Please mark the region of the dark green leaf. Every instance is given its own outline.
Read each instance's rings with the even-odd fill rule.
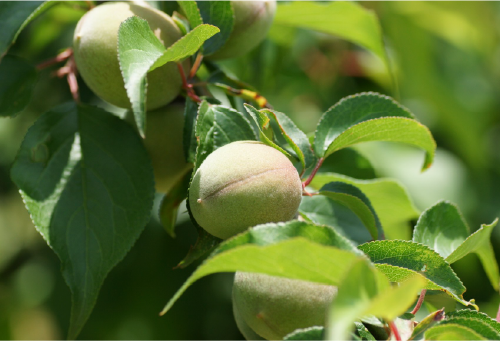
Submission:
[[[327,183],[334,181],[339,181],[347,183],[357,187],[364,193],[369,200],[377,215],[383,228],[386,238],[391,239],[410,239],[411,234],[409,221],[418,217],[419,212],[415,207],[406,190],[397,180],[390,179],[359,180],[337,174],[327,173],[317,173],[310,185],[310,186],[317,189]]]
[[[209,257],[188,279],[170,300],[161,313],[166,313],[189,286],[197,280],[212,273],[241,271],[254,272],[333,285],[338,285],[353,261],[364,257],[348,240],[329,227],[316,225],[297,221],[292,221],[285,223],[272,223],[257,226],[221,243]]]
[[[356,334],[359,338],[359,340],[370,341],[376,341],[376,339],[364,325],[360,322],[355,322],[354,321]]]
[[[35,18],[49,8],[59,3],[59,1],[0,1],[0,60],[3,58],[9,48],[16,40],[20,32]]]
[[[2,80],[0,83],[0,117],[12,117],[23,110],[28,104],[31,98],[32,91],[38,77],[35,67],[29,64],[19,57],[8,55],[0,60],[0,79]]]
[[[267,109],[262,109],[261,111],[268,114],[279,125],[280,131],[286,141],[293,150],[294,151],[302,166],[303,172],[308,168],[314,165],[316,161],[312,148],[306,135],[303,131],[301,131],[289,117],[283,113]]]
[[[419,147],[427,151],[423,169],[428,168],[432,163],[436,146],[429,129],[413,119],[412,114],[389,97],[374,93],[363,93],[344,98],[325,113],[318,124],[315,136],[314,146],[316,155],[325,158],[334,152],[341,149],[358,143],[372,141],[388,141],[405,143]]]
[[[409,277],[419,274],[428,279],[426,289],[435,290],[442,290],[459,302],[465,305],[471,305],[477,308],[473,303],[465,301],[462,296],[465,291],[465,287],[447,262],[436,252],[424,245],[408,241],[392,240],[386,240],[382,241],[376,241],[360,245],[358,248],[367,254],[380,270],[393,282],[400,282],[405,280]]]
[[[178,62],[194,54],[201,46],[203,42],[218,32],[218,28],[208,25],[200,25],[166,49],[161,41],[157,38],[149,26],[147,21],[138,17],[131,17],[121,23],[118,35],[118,58],[128,96],[130,100],[140,134],[144,136],[146,128],[146,111],[145,102],[147,85],[146,80],[147,73],[169,62]]]
[[[319,190],[318,194],[325,196],[347,207],[351,210],[358,216],[370,233],[373,239],[377,239],[379,232],[383,235],[383,231],[377,216],[369,200],[360,189],[354,186],[343,182],[332,182],[327,184],[326,184]]]
[[[486,340],[486,339],[471,329],[461,325],[457,324],[449,324],[443,325],[435,326],[429,329],[425,333],[425,339],[428,340],[477,340]]]
[[[447,314],[447,319],[451,319],[459,317],[466,318],[471,318],[480,320],[482,323],[486,324],[493,329],[496,333],[500,334],[500,323],[490,317],[484,313],[472,310],[467,309],[464,309],[455,311],[452,312]]]
[[[318,173],[336,173],[348,176],[357,179],[372,179],[376,177],[375,169],[373,167],[370,161],[364,156],[353,148],[345,148],[336,152],[323,161]]]
[[[320,326],[313,326],[315,327],[311,327],[302,329],[298,329],[287,335],[282,339],[284,340],[323,340],[324,334],[324,327]]]
[[[471,329],[485,338],[491,340],[500,340],[500,333],[490,326],[488,323],[484,322],[480,319],[473,318],[469,317],[457,316],[449,317],[442,321],[437,325],[457,324]]]
[[[431,247],[451,264],[457,261],[470,253],[477,253],[484,267],[492,285],[497,290],[499,286],[499,273],[498,266],[490,239],[493,228],[497,225],[497,219],[491,225],[482,225],[481,228],[469,236],[470,230],[457,206],[446,201],[442,201],[431,207],[422,214],[415,228],[413,240]]]
[[[177,216],[178,209],[182,201],[186,199],[188,192],[189,185],[191,177],[191,172],[187,172],[169,191],[164,197],[161,203],[159,214],[160,220],[164,228],[169,235],[173,238],[175,238],[175,227]]]
[[[234,23],[234,15],[232,6],[230,1],[196,1],[197,5],[203,21],[203,23],[213,25],[220,29],[220,34],[217,35],[207,40],[203,46],[203,55],[209,55],[215,52],[225,44],[229,37],[232,31]]]
[[[209,154],[218,148],[235,141],[246,140],[257,140],[250,123],[243,115],[234,109],[219,105],[213,105],[205,101],[200,104],[196,126],[196,136],[198,139],[198,146],[196,154],[196,162],[195,169],[197,169]]]
[[[389,62],[383,44],[381,28],[375,13],[367,9],[356,3],[350,2],[329,2],[325,3],[313,2],[292,2],[285,4],[281,4],[278,8],[274,21],[275,25],[291,27],[298,27],[316,30],[337,36],[366,48],[382,59],[389,70]]]
[[[72,147],[62,149],[70,156],[62,157],[56,153],[50,154],[46,164],[52,164],[51,159],[55,158],[61,162],[66,161],[62,176],[51,195],[44,200],[37,200],[22,191],[22,195],[36,227],[50,246],[55,251],[62,263],[62,273],[72,293],[72,308],[70,322],[69,339],[75,338],[91,313],[101,286],[107,274],[126,254],[133,245],[149,219],[154,196],[153,172],[149,158],[140,138],[130,126],[121,119],[98,108],[87,106],[78,106],[70,102],[42,115],[39,122],[29,130],[21,148],[20,156],[30,150],[38,137],[41,143],[46,143],[47,134],[42,134],[46,123],[67,124],[75,129]],[[50,130],[51,138],[63,141],[62,137],[53,135],[58,132],[68,133],[61,126],[54,130]],[[56,173],[60,174],[60,167],[54,167]]]
[[[221,242],[221,239],[215,237],[207,232],[202,228],[197,226],[198,235],[197,239],[195,243],[189,250],[187,254],[183,260],[175,268],[185,268],[208,253],[213,251]]]
[[[198,114],[198,104],[193,101],[187,97],[186,102],[184,117],[185,119],[183,135],[183,140],[184,154],[187,162],[194,164],[196,155],[197,141],[195,132],[196,128],[196,122]]]
[[[179,6],[180,6],[188,19],[191,26],[193,28],[197,27],[199,25],[203,24],[202,18],[196,2],[197,1],[178,1]]]

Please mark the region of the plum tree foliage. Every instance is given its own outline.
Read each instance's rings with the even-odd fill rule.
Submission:
[[[262,143],[254,141],[244,141],[227,144],[209,155],[194,174],[189,193],[189,202],[191,211],[198,224],[211,234],[224,240],[253,226],[265,223],[291,220],[297,213],[302,194],[302,185],[297,171],[288,158],[279,151]]]
[[[80,20],[75,30],[73,46],[75,59],[78,71],[89,87],[100,97],[110,103],[122,108],[130,108],[130,102],[127,96],[119,64],[117,50],[118,32],[120,24],[126,19],[133,16],[137,16],[146,20],[155,34],[167,48],[182,37],[178,27],[168,15],[151,7],[142,6],[131,3],[118,2],[116,3],[106,3],[96,7],[85,14]],[[147,108],[151,110],[156,109],[169,103],[180,93],[182,83],[176,65],[171,63],[151,72],[148,76]]]

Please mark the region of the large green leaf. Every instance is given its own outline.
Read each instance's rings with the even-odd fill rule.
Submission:
[[[62,273],[72,293],[72,303],[69,334],[70,339],[75,338],[91,313],[101,286],[107,274],[126,254],[133,245],[149,219],[154,197],[153,171],[149,158],[140,138],[130,126],[115,116],[95,107],[83,106],[69,103],[43,114],[27,134],[14,165],[14,179],[21,189],[21,193],[37,229],[62,262]],[[35,173],[41,179],[60,179],[52,191],[47,187],[40,192],[34,191],[28,179]],[[22,190],[26,189],[44,197],[50,192],[48,197],[39,201]],[[46,169],[35,163],[30,164],[33,150]],[[68,136],[72,128],[74,137]],[[57,163],[63,164],[63,172]],[[40,175],[49,171],[52,175]],[[57,141],[52,145],[51,140]]]
[[[161,223],[168,234],[173,238],[175,237],[175,226],[177,218],[178,209],[182,202],[186,199],[188,192],[189,185],[191,177],[191,172],[187,172],[182,178],[177,181],[169,191],[162,199],[159,211],[159,216]]]
[[[409,277],[419,274],[423,276],[427,279],[427,284],[426,289],[437,290],[442,290],[459,302],[465,305],[472,305],[477,308],[474,304],[464,300],[462,296],[465,291],[465,287],[447,262],[437,253],[428,246],[408,241],[392,240],[385,240],[383,241],[376,241],[360,245],[358,248],[367,254],[380,270],[393,282],[400,282],[405,280]]]
[[[485,338],[491,340],[500,340],[500,333],[493,328],[486,322],[480,319],[470,317],[456,316],[452,316],[454,317],[449,317],[442,321],[437,325],[457,324],[471,329]]]
[[[49,8],[59,3],[59,1],[0,1],[0,60],[3,58],[9,48],[16,40],[21,31],[35,18]]]
[[[338,36],[344,39],[357,44],[369,50],[382,59],[382,60],[388,68],[388,59],[384,47],[380,25],[375,13],[367,9],[356,3],[350,2],[329,2],[325,4],[314,2],[292,2],[285,4],[281,4],[278,8],[274,21],[274,25],[280,25],[304,28],[315,30]]]
[[[462,309],[464,310],[457,310],[447,314],[447,319],[451,319],[459,317],[466,318],[471,318],[479,320],[493,329],[496,333],[500,334],[500,323],[490,317],[484,313],[472,310],[466,309]]]
[[[446,201],[442,201],[431,207],[422,214],[415,228],[414,233],[413,240],[426,245],[438,252],[450,264],[457,261],[470,253],[476,253],[480,259],[493,287],[497,290],[499,286],[499,279],[500,281],[498,266],[490,239],[493,228],[497,225],[498,219],[491,224],[483,226],[469,237],[470,230],[457,206]]]
[[[9,55],[0,60],[0,79],[2,80],[0,83],[0,117],[12,117],[24,109],[28,104],[31,98],[32,91],[38,77],[37,71],[34,66],[29,64],[21,58]]]
[[[209,257],[187,280],[166,305],[161,314],[166,313],[189,286],[199,279],[212,273],[241,271],[254,272],[333,285],[338,285],[353,262],[365,256],[350,242],[331,228],[297,221],[291,221],[286,223],[272,223],[257,226],[221,243]]]
[[[372,179],[376,178],[376,173],[374,168],[372,165],[370,160],[353,148],[345,148],[336,152],[323,161],[317,176],[321,173],[336,173],[348,176],[357,179]]]
[[[413,115],[408,110],[397,103],[390,97],[374,93],[363,93],[345,98],[325,112],[319,122],[315,135],[314,148],[317,156],[324,158],[338,150],[361,142],[378,141],[388,141],[406,143],[423,149],[426,153],[423,169],[428,168],[432,163],[436,146],[433,138],[428,128],[413,119]]]
[[[346,340],[354,326],[354,322],[360,318],[371,315],[383,318],[388,321],[392,321],[398,316],[404,313],[413,303],[418,292],[425,286],[426,282],[422,277],[416,276],[404,282],[399,286],[391,287],[387,278],[368,262],[365,260],[358,260],[351,268],[344,279],[339,286],[337,295],[332,303],[331,310],[329,316],[327,332],[328,339],[333,340]]]
[[[203,22],[200,11],[196,2],[197,1],[178,1],[179,6],[181,7],[188,19],[191,26],[193,28],[197,27],[199,25],[203,24]]]
[[[428,340],[477,340],[488,340],[470,328],[463,326],[459,324],[447,324],[445,325],[440,325],[429,328],[425,333],[425,339]]]
[[[196,126],[196,136],[198,140],[198,146],[196,154],[196,168],[198,168],[207,156],[216,149],[225,145],[231,142],[243,140],[257,140],[249,121],[239,112],[231,108],[220,105],[213,105],[205,101],[200,104]]]
[[[232,6],[230,1],[196,1],[197,5],[203,21],[203,23],[212,25],[218,27],[221,33],[207,40],[203,46],[203,55],[209,55],[215,52],[225,44],[229,37],[232,31],[234,23],[234,15]]]
[[[184,116],[185,121],[184,125],[183,136],[183,146],[185,158],[187,162],[194,163],[196,154],[197,143],[196,134],[196,123],[198,112],[198,103],[195,102],[188,97],[186,100]]]
[[[358,216],[368,230],[373,238],[374,239],[378,238],[379,233],[383,234],[383,231],[377,216],[371,204],[369,199],[365,196],[363,192],[356,187],[352,185],[341,182],[333,182],[326,184],[319,190],[318,194],[325,196],[347,207]]]
[[[146,79],[147,73],[169,62],[179,62],[195,53],[202,46],[203,42],[219,32],[219,28],[209,25],[200,25],[166,49],[161,41],[157,38],[149,26],[146,20],[136,17],[131,17],[124,21],[120,26],[118,36],[118,57],[128,97],[129,97],[136,122],[140,133],[144,136],[146,129]]]
[[[389,179],[359,180],[338,174],[330,173],[317,173],[310,185],[312,187],[318,189],[330,182],[335,181],[339,181],[347,183],[357,187],[366,195],[376,212],[384,231],[386,238],[391,239],[410,239],[411,235],[409,221],[418,217],[419,212],[415,207],[406,190],[397,180]]]

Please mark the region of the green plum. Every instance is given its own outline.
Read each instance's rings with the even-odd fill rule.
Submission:
[[[327,311],[337,291],[336,287],[305,281],[271,276],[263,274],[240,272],[236,272],[233,287],[233,310],[238,327],[246,338],[255,339],[255,334],[269,340],[279,340],[296,329],[314,326],[324,326],[326,319]]]
[[[298,172],[288,158],[281,152],[260,142],[252,141],[238,141],[226,145],[214,151],[208,156],[197,170],[193,178],[188,195],[191,213],[198,224],[211,234],[219,238],[225,239],[243,231],[252,226],[265,223],[287,221],[293,219],[297,212],[302,196],[302,185]]]
[[[88,12],[80,19],[75,30],[73,44],[75,61],[79,72],[86,83],[93,92],[104,100],[119,107],[130,108],[130,103],[126,93],[118,59],[117,46],[119,25],[126,19],[133,16],[137,16],[146,20],[155,34],[163,43],[166,48],[181,38],[181,32],[170,16],[151,7],[141,6],[132,3],[118,2],[99,5]],[[182,82],[177,66],[172,62],[150,72],[147,77],[148,84],[147,91],[147,109],[152,110],[168,104],[180,93]]]
[[[215,60],[232,58],[241,56],[247,53],[263,41],[272,24],[276,10],[276,1],[231,1],[234,13],[234,25],[231,34],[223,47],[207,58]]]

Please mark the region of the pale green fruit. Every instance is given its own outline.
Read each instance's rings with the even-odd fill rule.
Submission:
[[[233,309],[236,319],[241,321],[238,325],[249,327],[254,333],[268,340],[280,340],[288,334],[299,328],[305,328],[313,326],[325,326],[327,311],[337,291],[336,287],[311,282],[290,279],[254,273],[236,272],[233,288]],[[246,331],[241,330],[242,334],[252,336]]]
[[[192,164],[186,162],[184,154],[183,145],[184,113],[184,106],[179,104],[172,104],[147,113],[146,132],[145,138],[143,141],[147,151],[151,159],[155,178],[156,191],[162,193],[167,193],[177,181],[192,168]],[[134,121],[133,113],[128,112],[126,120],[130,122]]]
[[[211,153],[196,171],[191,184],[189,194],[189,203],[192,214],[197,223],[211,234],[219,238],[225,239],[243,231],[252,226],[265,223],[287,221],[294,218],[301,201],[302,189],[301,181],[297,171],[288,158],[279,151],[262,143],[254,141],[238,141],[226,145]]]
[[[150,7],[139,6],[131,3],[119,2],[99,5],[88,12],[81,18],[75,30],[73,46],[77,69],[86,83],[92,91],[107,102],[123,108],[130,108],[130,103],[126,93],[118,59],[117,47],[118,33],[120,23],[132,16],[137,16],[148,21],[150,27],[166,48],[181,38],[181,32],[171,18],[167,14]],[[149,73],[147,77],[148,84],[147,91],[147,109],[152,110],[168,104],[180,93],[182,83],[176,63],[167,63],[167,64]]]
[[[239,313],[238,309],[235,307],[234,300],[233,301],[233,312],[236,324],[239,330],[244,337],[248,340],[266,340],[263,338],[252,330],[242,318]]]
[[[263,41],[272,24],[276,10],[276,1],[231,1],[234,12],[234,25],[230,36],[223,47],[207,58],[211,59],[224,59],[237,57],[247,53]]]

